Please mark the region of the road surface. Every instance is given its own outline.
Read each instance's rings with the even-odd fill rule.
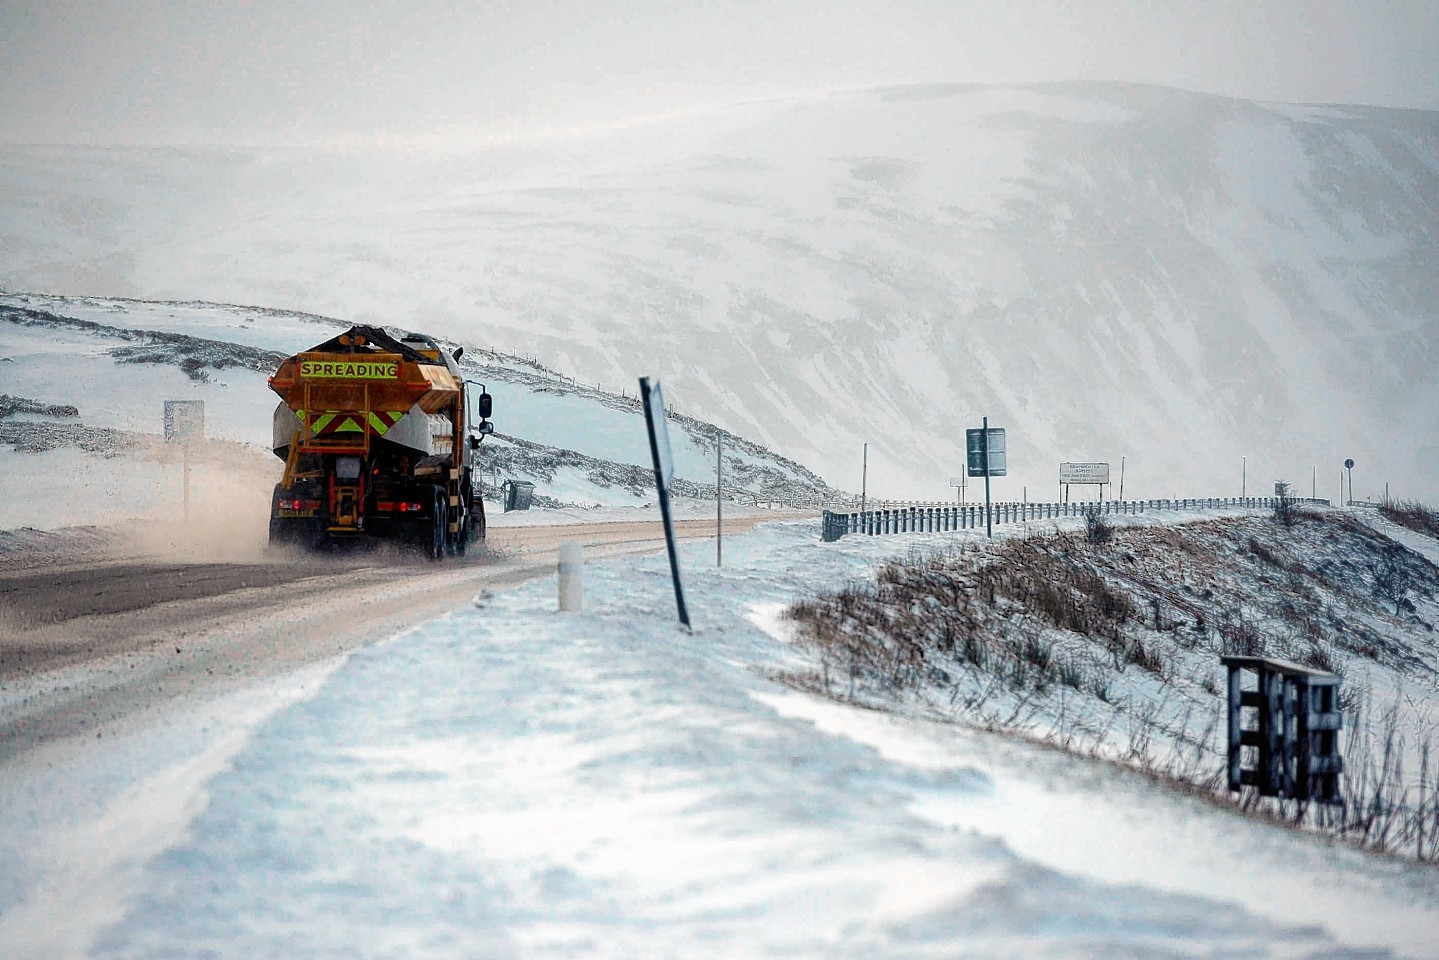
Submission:
[[[174,700],[214,695],[332,657],[385,638],[467,602],[477,594],[553,573],[561,541],[582,542],[588,559],[662,549],[664,535],[658,520],[492,528],[486,549],[436,563],[389,553],[345,556],[279,555],[252,562],[184,562],[118,554],[96,558],[53,552],[8,555],[0,572],[0,763],[59,740],[128,729]],[[713,537],[713,520],[678,521],[682,538]],[[726,532],[743,533],[766,516],[726,518]]]

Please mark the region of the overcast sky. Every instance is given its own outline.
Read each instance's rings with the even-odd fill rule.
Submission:
[[[788,93],[918,81],[1024,82],[1081,79],[1138,81],[1267,100],[1439,107],[1439,13],[1434,0],[992,0],[728,0],[505,0],[465,3],[442,0],[132,0],[0,0],[0,139],[11,142],[275,143],[430,134],[452,128],[481,133],[608,122]]]

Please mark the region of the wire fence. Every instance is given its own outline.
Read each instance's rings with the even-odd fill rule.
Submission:
[[[824,511],[822,517],[822,541],[833,542],[849,534],[879,535],[930,532],[944,532],[983,528],[986,524],[985,507],[981,505],[959,505],[934,503],[852,512]],[[1252,498],[1200,498],[1022,503],[1016,502],[993,503],[990,508],[991,525],[997,525],[1084,516],[1091,511],[1101,514],[1141,514],[1157,510],[1273,509],[1280,499],[1272,497]],[[1286,498],[1291,504],[1332,505],[1326,498]]]

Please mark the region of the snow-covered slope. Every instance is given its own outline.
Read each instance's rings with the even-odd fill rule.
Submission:
[[[869,441],[871,493],[943,497],[960,461],[962,430],[984,415],[1010,430],[1010,492],[1052,488],[1059,459],[1127,459],[1127,494],[1237,493],[1244,456],[1251,490],[1282,476],[1304,487],[1317,463],[1322,493],[1335,494],[1339,462],[1355,456],[1357,495],[1396,491],[1432,499],[1438,492],[1439,429],[1429,412],[1439,406],[1439,113],[1267,105],[1139,86],[1065,85],[1026,87],[914,86],[755,105],[607,132],[418,152],[277,152],[4,148],[0,160],[0,285],[15,290],[229,300],[437,330],[458,340],[535,356],[564,373],[617,391],[641,373],[661,375],[680,408],[786,452],[842,487],[858,487],[860,442]]]
[[[271,452],[271,413],[278,402],[265,381],[284,357],[332,337],[341,321],[271,310],[200,303],[162,303],[0,294],[0,530],[22,526],[46,528],[184,511],[179,451],[161,443],[163,400],[194,399],[205,402],[206,447],[193,458],[192,493],[207,517],[243,510],[258,515],[251,532],[261,531],[271,489],[282,464]],[[482,447],[487,498],[496,499],[504,479],[531,480],[541,505],[643,505],[654,500],[647,435],[634,388],[618,396],[564,380],[537,363],[471,348],[460,362],[469,377],[485,382],[495,398],[497,434]],[[829,492],[821,480],[793,462],[732,434],[724,437],[726,486],[732,497],[823,497]],[[670,430],[676,471],[676,495],[714,496],[716,428],[688,417],[676,417]]]
[[[677,629],[664,556],[590,562],[585,613],[555,616],[553,580],[490,596],[349,658],[249,730],[176,764],[204,728],[228,726],[246,702],[186,711],[159,742],[110,731],[75,760],[38,769],[33,779],[1,784],[0,845],[0,939],[15,958],[116,957],[864,958],[1430,958],[1439,932],[1439,875],[1432,868],[1382,859],[1224,810],[1121,770],[971,729],[837,703],[790,688],[774,678],[812,665],[784,641],[779,612],[795,595],[853,580],[901,547],[883,537],[820,543],[810,522],[772,524],[735,540],[719,570],[704,543],[681,548],[696,634]],[[139,782],[112,803],[88,786],[115,767]],[[903,538],[905,542],[976,542],[978,532]]]

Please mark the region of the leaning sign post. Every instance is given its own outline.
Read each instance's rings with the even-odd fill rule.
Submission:
[[[983,477],[985,481],[985,512],[987,536],[992,537],[992,525],[990,487],[990,476],[1001,477],[1007,475],[1005,432],[1003,428],[988,428],[988,418],[984,416],[982,428],[966,430],[967,472],[969,477]]]
[[[666,413],[660,383],[656,380],[641,376],[639,384],[646,419],[658,494],[679,619],[688,630],[691,626],[684,598],[677,552],[677,547],[670,507],[669,492],[674,473],[670,443],[668,438]]]

